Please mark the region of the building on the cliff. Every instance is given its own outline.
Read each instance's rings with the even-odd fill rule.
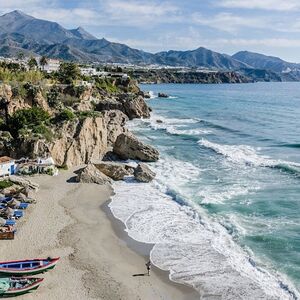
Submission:
[[[60,65],[60,61],[56,59],[47,59],[47,63],[44,67],[43,65],[43,70],[47,72],[48,73],[57,72],[59,69]]]
[[[15,160],[9,157],[5,156],[1,157],[0,158],[0,177],[7,176],[15,174],[16,168]]]

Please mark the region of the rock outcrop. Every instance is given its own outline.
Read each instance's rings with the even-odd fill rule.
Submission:
[[[24,140],[11,156],[16,157],[20,157],[25,155],[33,158],[48,155],[52,157],[57,165],[60,166],[65,165],[69,167],[73,166],[77,166],[89,163],[92,160],[97,160],[102,159],[105,154],[112,148],[117,137],[122,133],[127,131],[125,124],[128,119],[121,111],[108,111],[97,117],[88,117],[81,121],[73,122],[66,122],[62,125],[58,124],[55,133],[57,137],[50,142],[41,139],[37,140]]]
[[[94,163],[95,167],[107,176],[111,178],[116,181],[121,180],[123,180],[125,176],[127,176],[131,174],[129,167],[130,169],[130,167],[126,165],[121,163],[111,162],[100,162],[98,163]]]
[[[158,97],[161,98],[169,98],[169,96],[167,94],[163,93],[158,93]]]
[[[145,164],[141,163],[141,165],[140,163],[136,169],[135,168],[134,175],[135,179],[140,182],[144,182],[146,183],[150,182],[155,178],[156,174]]]
[[[98,111],[115,110],[120,110],[127,115],[130,120],[134,119],[135,118],[149,118],[150,116],[150,109],[146,103],[143,97],[144,96],[138,95],[140,96],[129,94],[122,94],[117,98],[106,98],[101,100],[96,104],[96,108]]]
[[[146,162],[156,162],[159,158],[159,153],[156,149],[149,145],[145,144],[139,140],[132,134],[127,133],[123,133],[118,136],[114,145],[113,150],[117,155],[123,159],[129,159],[138,160]]]
[[[77,182],[86,183],[94,183],[102,185],[109,184],[111,183],[111,179],[101,172],[92,164],[88,164],[87,166],[79,170],[77,175],[76,180]]]
[[[143,97],[141,96],[131,98],[127,96],[126,100],[123,103],[124,111],[125,113],[129,118],[131,120],[135,118],[149,118],[150,116],[150,110]]]

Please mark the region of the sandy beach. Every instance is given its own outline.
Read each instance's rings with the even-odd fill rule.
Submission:
[[[111,187],[92,184],[82,184],[74,183],[70,180],[75,174],[71,171],[62,171],[57,177],[46,176],[34,177],[33,181],[40,185],[39,191],[34,195],[37,199],[37,203],[29,208],[24,218],[18,225],[18,232],[14,241],[1,241],[0,254],[2,260],[8,260],[41,257],[61,257],[57,267],[52,271],[39,276],[46,278],[38,290],[33,293],[19,297],[18,299],[118,299],[134,299],[151,300],[158,299],[175,300],[185,300],[199,299],[199,295],[192,289],[169,281],[167,273],[152,267],[151,276],[131,276],[135,274],[142,274],[146,272],[145,264],[149,257],[151,246],[138,243],[128,237],[121,223],[113,218],[107,205],[112,191]]]

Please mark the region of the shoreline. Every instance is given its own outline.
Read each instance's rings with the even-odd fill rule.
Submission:
[[[104,299],[113,300],[117,299],[150,300],[157,299],[174,300],[190,300],[199,299],[200,295],[194,289],[169,281],[168,272],[162,271],[153,266],[150,277],[146,276],[133,277],[132,275],[146,272],[145,263],[149,257],[150,245],[146,246],[131,239],[124,230],[120,221],[113,217],[108,206],[112,192],[112,187],[93,184],[72,183],[69,179],[74,176],[73,170],[60,172],[56,177],[43,176],[33,177],[32,180],[40,185],[40,190],[33,195],[37,200],[36,204],[25,212],[25,216],[20,224],[15,240],[11,241],[1,241],[0,253],[2,260],[6,260],[40,257],[57,256],[61,258],[54,270],[36,276],[46,278],[40,288],[32,293],[17,297],[22,300],[41,299],[73,299]]]

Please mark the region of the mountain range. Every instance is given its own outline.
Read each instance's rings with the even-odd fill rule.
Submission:
[[[74,61],[87,62],[125,63],[142,64],[155,64],[173,66],[198,67],[208,68],[222,70],[238,70],[246,75],[250,74],[259,78],[260,76],[272,78],[280,78],[284,80],[300,80],[300,64],[296,64],[283,61],[279,58],[245,51],[239,52],[232,56],[215,52],[202,47],[189,51],[165,51],[154,54],[132,48],[124,44],[111,42],[103,38],[98,39],[80,27],[69,30],[55,22],[48,21],[35,18],[17,10],[0,16],[0,56],[15,56],[22,51],[26,55],[43,55],[48,57]]]

